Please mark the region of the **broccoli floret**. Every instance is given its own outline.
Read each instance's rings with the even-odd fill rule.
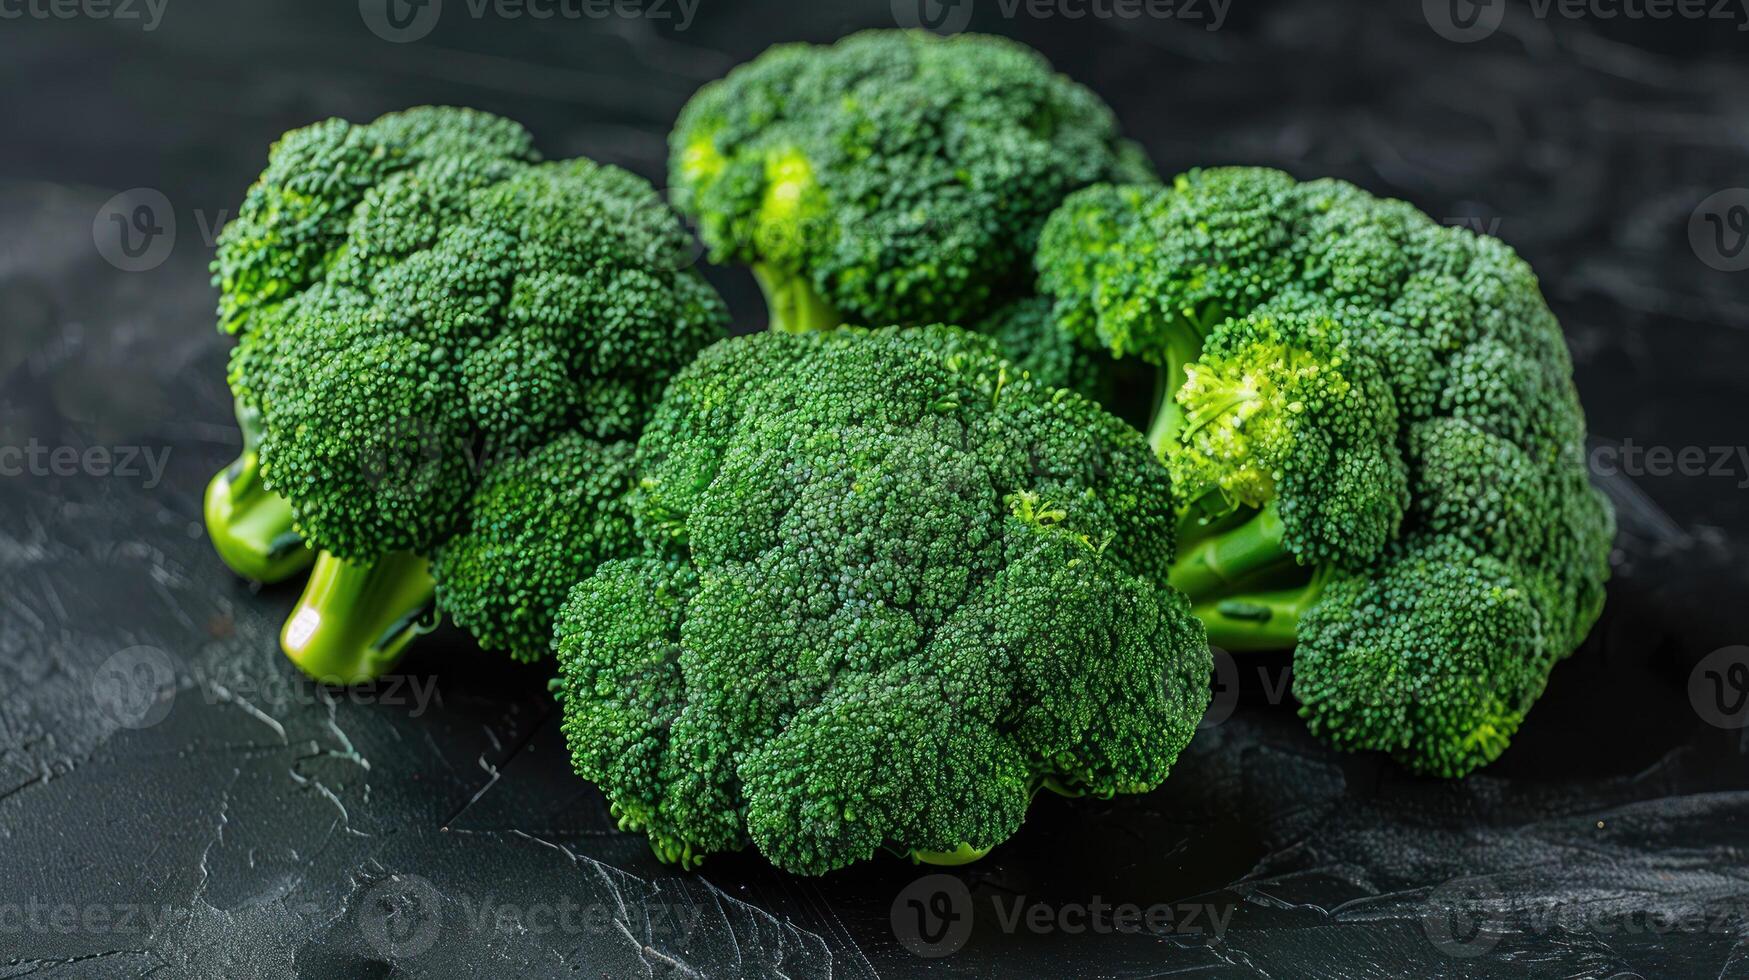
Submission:
[[[697,222],[713,261],[748,264],[767,293],[774,328],[805,331],[850,322],[908,325],[972,322],[1025,289],[1026,266],[1044,219],[1070,191],[1102,181],[1141,181],[1152,175],[1139,150],[1119,138],[1112,111],[1093,93],[1057,73],[1037,53],[1013,41],[975,34],[941,38],[926,32],[888,30],[859,33],[830,46],[780,45],[703,88],[684,109],[671,138],[671,188],[678,209]]]
[[[1172,584],[1201,601],[1283,564],[1364,566],[1395,537],[1408,504],[1407,468],[1397,448],[1397,410],[1381,372],[1372,359],[1349,343],[1346,331],[1332,320],[1297,315],[1256,314],[1215,327],[1198,358],[1185,366],[1186,380],[1174,395],[1179,423],[1165,457],[1186,522],[1183,551],[1173,571]]]
[[[1384,749],[1421,771],[1458,776],[1498,756],[1557,661],[1579,645],[1602,609],[1614,515],[1584,470],[1584,424],[1561,331],[1528,266],[1501,242],[1437,224],[1403,202],[1379,199],[1338,180],[1302,182],[1270,169],[1228,168],[1187,173],[1168,186],[1097,186],[1071,195],[1043,229],[1037,259],[1041,290],[1054,298],[1055,319],[1069,335],[1156,366],[1160,394],[1150,438],[1175,478],[1182,551],[1169,580],[1190,596],[1214,643],[1234,650],[1295,647],[1296,690],[1312,728],[1342,747]],[[1495,683],[1487,699],[1474,693],[1478,664]]]
[[[1532,586],[1519,581],[1512,566],[1453,537],[1432,533],[1403,543],[1400,549],[1370,574],[1333,577],[1320,602],[1309,608],[1300,624],[1293,690],[1312,729],[1340,748],[1384,750],[1415,770],[1445,776],[1459,776],[1497,759],[1543,689],[1558,648],[1548,642]]]
[[[215,265],[222,323],[240,337],[231,362],[232,390],[261,424],[247,471],[276,501],[277,531],[302,537],[316,551],[323,592],[307,592],[284,636],[288,654],[313,676],[356,681],[373,675],[405,644],[407,623],[429,623],[432,598],[448,598],[483,641],[531,657],[552,609],[528,608],[523,622],[482,591],[515,575],[517,595],[559,597],[555,579],[576,579],[617,548],[618,532],[575,514],[534,514],[522,509],[578,470],[578,453],[624,459],[610,444],[635,438],[669,375],[726,330],[726,309],[689,264],[687,233],[648,183],[631,174],[582,159],[539,164],[517,124],[468,110],[422,107],[359,126],[334,119],[283,138],[238,217],[221,236]],[[577,535],[513,557],[496,545],[533,534],[539,520],[551,535]],[[604,510],[610,477],[592,471],[585,485],[566,491]],[[466,538],[432,576],[430,560],[458,530]],[[214,540],[237,540],[237,522],[214,521]],[[354,587],[397,600],[367,602],[348,592]],[[507,458],[513,462],[482,487],[486,473]]]
[[[1168,478],[1139,433],[1077,394],[1043,385],[1001,360],[989,340],[951,327],[797,334],[767,333],[718,343],[675,378],[639,443],[637,508],[645,555],[606,563],[574,590],[556,625],[566,732],[577,771],[600,785],[624,827],[644,830],[661,858],[689,863],[752,843],[781,868],[815,875],[870,857],[880,847],[941,863],[966,861],[1015,833],[1036,790],[1105,795],[1146,791],[1163,780],[1206,707],[1211,654],[1185,600],[1162,585],[1171,561],[1174,517]]]
[[[523,662],[541,659],[551,650],[554,614],[562,606],[571,587],[605,560],[632,556],[638,549],[627,497],[633,484],[633,442],[600,443],[578,432],[567,432],[531,453],[514,455],[489,471],[467,508],[464,525],[436,550],[434,569],[439,605],[446,614],[490,649],[502,649]]]

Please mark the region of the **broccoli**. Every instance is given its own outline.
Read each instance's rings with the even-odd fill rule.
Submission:
[[[1438,224],[1405,203],[1377,198],[1338,180],[1303,182],[1265,168],[1226,168],[1188,172],[1168,186],[1096,186],[1071,195],[1042,231],[1036,266],[1060,328],[1081,342],[1154,365],[1160,380],[1150,440],[1173,476],[1181,549],[1168,581],[1190,597],[1214,644],[1236,650],[1295,648],[1295,695],[1311,728],[1341,748],[1385,750],[1417,771],[1457,777],[1497,758],[1542,690],[1553,665],[1580,644],[1601,611],[1614,526],[1610,505],[1589,483],[1584,460],[1585,425],[1561,331],[1529,267],[1501,242]]]
[[[241,576],[269,583],[287,580],[310,566],[315,557],[296,530],[289,502],[265,486],[261,472],[262,409],[249,381],[251,362],[266,358],[263,324],[295,316],[307,298],[314,306],[326,291],[329,268],[344,254],[355,214],[368,192],[394,174],[448,159],[466,159],[507,169],[536,160],[528,133],[512,122],[468,110],[423,108],[386,116],[365,127],[334,119],[284,134],[271,151],[268,166],[248,192],[237,218],[223,228],[212,268],[214,285],[220,289],[219,326],[237,339],[230,378],[244,444],[241,456],[210,482],[205,503],[207,528],[220,557]]]
[[[1071,191],[1102,181],[1142,181],[1153,176],[1139,149],[1119,137],[1114,115],[1096,95],[1057,73],[1033,50],[1003,38],[974,35],[941,38],[923,31],[864,31],[830,46],[780,45],[705,87],[685,106],[671,137],[670,178],[673,200],[683,214],[697,222],[713,261],[747,263],[766,293],[773,328],[796,331],[832,327],[846,321],[913,326],[941,322],[970,324],[1025,292],[1028,261],[1045,218]]]
[[[660,858],[686,864],[752,844],[784,870],[817,875],[869,857],[882,848],[933,863],[964,863],[1015,833],[1038,789],[1103,796],[1147,791],[1162,782],[1209,701],[1210,650],[1186,600],[1162,585],[1171,562],[1175,519],[1167,475],[1137,431],[1077,394],[1043,385],[1000,359],[990,339],[951,327],[790,334],[769,332],[717,343],[675,377],[637,446],[636,515],[644,553],[606,562],[573,590],[556,626],[565,730],[577,772],[601,786],[623,828],[644,830]]]
[[[230,375],[241,413],[260,421],[243,460],[221,477],[209,515],[221,551],[270,554],[262,545],[300,538],[319,552],[309,584],[281,639],[303,670],[323,680],[353,683],[381,674],[443,606],[485,643],[528,660],[548,648],[551,616],[569,585],[631,540],[618,521],[630,478],[629,449],[670,374],[726,330],[722,302],[689,265],[687,233],[649,185],[632,174],[584,160],[538,163],[527,135],[516,123],[469,110],[423,106],[358,126],[336,119],[290,133],[274,147],[266,170],[220,238],[216,263],[222,325],[237,336]]]

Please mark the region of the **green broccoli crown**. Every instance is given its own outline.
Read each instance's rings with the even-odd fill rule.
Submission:
[[[776,318],[787,325],[838,325],[834,313],[852,321],[914,325],[940,321],[966,322],[988,311],[1003,294],[1024,285],[1026,263],[1045,218],[1070,191],[1104,180],[1141,181],[1152,176],[1139,151],[1119,138],[1113,114],[1095,94],[1056,73],[1037,52],[1005,39],[975,35],[941,38],[925,32],[888,30],[859,33],[830,46],[780,45],[701,90],[683,111],[671,139],[671,188],[678,208],[697,221],[714,260],[751,264],[770,293]]]
[[[600,785],[625,826],[644,829],[663,858],[689,862],[752,842],[781,868],[819,874],[888,848],[922,854],[986,850],[1014,833],[1038,787],[1101,794],[1145,791],[1163,780],[1206,707],[1210,654],[1185,600],[1159,585],[1172,556],[1173,517],[1168,479],[1139,434],[1079,395],[1042,385],[999,358],[989,340],[954,328],[747,336],[715,345],[676,377],[640,442],[638,507],[647,556],[609,562],[575,589],[556,626],[567,733],[578,772]]]
[[[512,455],[491,468],[470,501],[461,527],[437,549],[433,567],[439,604],[458,625],[468,630],[485,648],[505,650],[518,660],[533,661],[545,657],[552,647],[554,614],[564,603],[571,587],[606,560],[633,556],[640,550],[627,497],[634,484],[633,442],[599,443],[576,431],[564,433],[530,453]]]
[[[687,233],[649,185],[631,173],[581,160],[535,164],[519,126],[466,110],[424,107],[358,126],[334,120],[286,136],[221,242],[216,268],[225,323],[242,335],[231,366],[238,401],[259,407],[262,424],[260,459],[265,485],[290,500],[298,530],[316,546],[348,560],[368,561],[395,550],[430,554],[457,522],[478,481],[482,455],[535,449],[560,432],[577,431],[604,441],[635,436],[669,375],[725,330],[723,304],[689,265]]]
[[[1095,186],[1071,196],[1042,232],[1036,266],[1062,329],[1081,340],[1158,365],[1166,393],[1152,436],[1178,483],[1184,551],[1171,580],[1190,594],[1216,643],[1245,648],[1296,644],[1302,671],[1341,661],[1409,672],[1392,683],[1438,685],[1439,673],[1519,650],[1529,675],[1511,689],[1525,693],[1490,731],[1500,739],[1487,753],[1453,743],[1463,725],[1433,723],[1427,712],[1358,713],[1332,691],[1349,682],[1356,705],[1382,680],[1334,669],[1307,683],[1305,714],[1339,745],[1388,749],[1418,767],[1452,775],[1494,758],[1554,662],[1577,647],[1600,613],[1614,528],[1611,510],[1584,470],[1585,426],[1563,337],[1528,265],[1497,240],[1440,225],[1403,202],[1379,199],[1338,180],[1302,182],[1270,169],[1229,168],[1188,172],[1169,186]],[[1532,617],[1531,646],[1519,641],[1493,649],[1494,628],[1473,599],[1477,579],[1492,582]],[[1388,627],[1368,620],[1366,656],[1338,648],[1348,635],[1327,624],[1361,622],[1360,602],[1395,618]],[[1302,630],[1294,618],[1269,623],[1270,610],[1314,617]],[[1283,571],[1283,558],[1315,570]],[[1424,570],[1414,602],[1403,597]]]

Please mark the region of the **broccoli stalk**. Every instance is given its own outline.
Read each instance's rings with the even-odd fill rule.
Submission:
[[[1235,594],[1201,601],[1193,605],[1193,612],[1206,627],[1211,644],[1231,652],[1274,651],[1292,648],[1296,642],[1302,618],[1321,600],[1329,572],[1320,570],[1303,585],[1296,588]]]
[[[1180,531],[1179,554],[1169,574],[1169,584],[1196,603],[1226,597],[1250,579],[1293,562],[1293,556],[1285,546],[1286,531],[1277,506],[1272,503],[1245,516],[1235,527],[1204,523],[1200,528],[1221,528],[1201,534],[1190,531]]]
[[[1191,600],[1194,612],[1207,628],[1211,644],[1232,652],[1279,650],[1293,647],[1300,618],[1319,601],[1329,569],[1302,569],[1287,544],[1287,530],[1275,501],[1261,508],[1238,509],[1225,520],[1181,522],[1179,554],[1169,574],[1168,583]],[[1284,580],[1296,584],[1283,588]]]
[[[772,263],[760,262],[751,267],[766,300],[770,319],[769,328],[779,332],[798,333],[836,328],[845,321],[799,273],[784,271]]]
[[[1175,444],[1185,424],[1185,413],[1177,398],[1187,379],[1187,367],[1200,357],[1211,330],[1226,318],[1218,306],[1209,303],[1202,310],[1173,318],[1166,325],[1155,385],[1155,407],[1147,434],[1150,446],[1163,458],[1168,448]]]
[[[915,863],[949,867],[972,864],[986,856],[994,847],[977,847],[962,843],[955,849],[943,851],[914,850],[907,852]]]
[[[259,413],[238,402],[237,415],[244,443],[241,455],[212,478],[204,496],[204,517],[209,536],[223,562],[241,577],[267,584],[282,582],[309,568],[316,557],[294,526],[292,507],[286,499],[266,488],[261,475],[259,451],[260,433]]]
[[[435,586],[429,560],[402,551],[367,564],[350,562],[325,552],[318,556],[304,592],[282,630],[281,643],[285,654],[308,676],[325,684],[350,685],[372,681],[391,670],[412,640],[436,629]]]

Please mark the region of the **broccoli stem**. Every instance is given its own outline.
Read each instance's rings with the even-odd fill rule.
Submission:
[[[914,862],[939,866],[960,866],[973,863],[987,855],[992,848],[975,848],[968,844],[962,843],[952,851],[933,851],[913,850],[909,852]]]
[[[1295,647],[1300,619],[1322,596],[1325,576],[1319,574],[1303,586],[1292,589],[1231,596],[1196,604],[1192,612],[1206,627],[1210,644],[1232,652],[1279,650]]]
[[[1151,424],[1147,434],[1148,444],[1161,459],[1165,458],[1167,448],[1176,442],[1178,432],[1182,429],[1184,417],[1182,409],[1176,401],[1175,393],[1185,380],[1182,362],[1181,364],[1161,366],[1157,372]]]
[[[349,685],[370,681],[390,671],[410,641],[436,628],[435,586],[427,559],[405,552],[391,554],[371,564],[353,563],[323,551],[317,559],[306,589],[281,634],[282,649],[307,675],[324,684]]]
[[[764,263],[754,264],[752,270],[765,296],[770,314],[770,327],[773,331],[796,333],[833,329],[843,323],[842,317],[817,293],[803,276],[797,273],[782,271]]]
[[[260,420],[258,411],[238,403],[237,416],[245,444],[239,458],[216,474],[207,487],[204,500],[204,515],[209,537],[223,562],[241,577],[268,584],[283,582],[310,567],[315,557],[295,528],[290,503],[264,486],[259,459]]]
[[[1248,579],[1280,567],[1295,560],[1284,545],[1285,528],[1273,501],[1238,525],[1198,537],[1193,531],[1181,545],[1180,554],[1168,575],[1168,584],[1198,604],[1227,597]]]
[[[1187,365],[1199,359],[1209,331],[1227,317],[1211,305],[1194,316],[1179,317],[1170,327],[1164,357],[1157,376],[1153,419],[1148,434],[1149,443],[1159,457],[1164,458],[1169,447],[1175,444],[1187,420],[1175,396],[1187,379]]]

